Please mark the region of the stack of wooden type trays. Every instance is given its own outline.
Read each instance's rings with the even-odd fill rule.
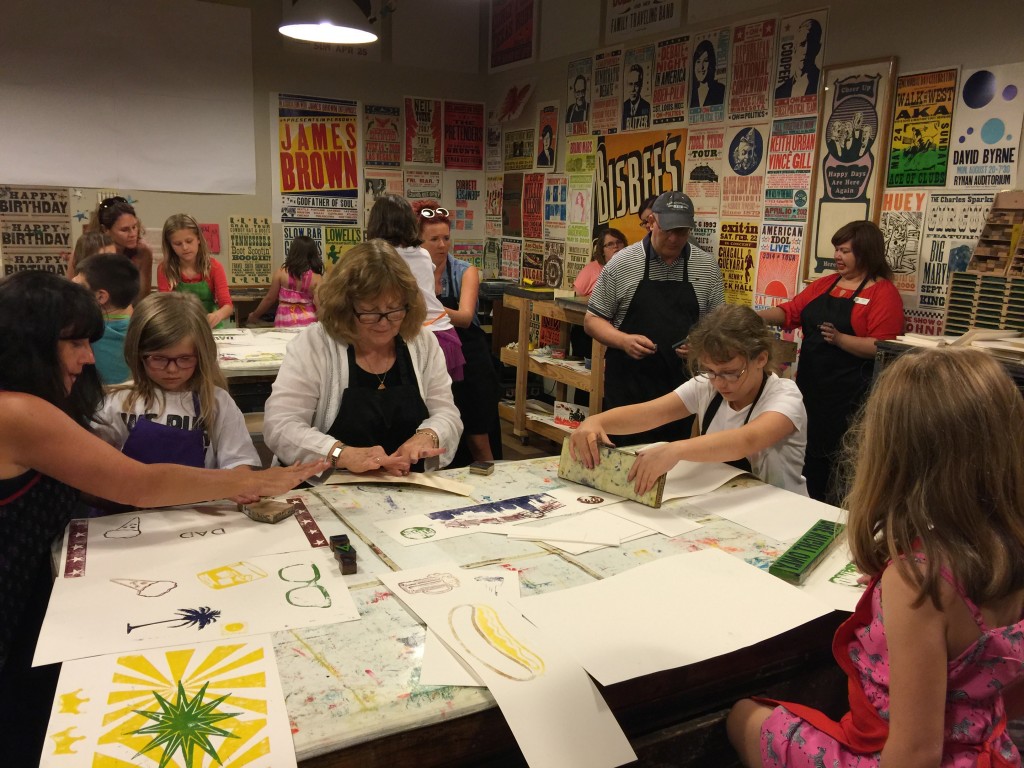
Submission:
[[[1021,235],[1024,228],[1024,190],[997,193],[967,271],[952,274],[948,292],[944,334],[954,335],[963,334],[973,327],[992,329],[1008,329],[1024,331],[1024,239]]]

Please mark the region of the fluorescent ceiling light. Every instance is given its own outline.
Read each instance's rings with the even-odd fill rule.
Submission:
[[[352,0],[283,0],[283,14],[279,32],[284,35],[297,39],[309,41],[342,44],[362,44],[374,42],[379,38],[372,30],[365,16]]]

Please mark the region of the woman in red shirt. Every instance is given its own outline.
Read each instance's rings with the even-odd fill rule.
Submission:
[[[891,280],[892,272],[885,258],[884,238],[878,227],[870,221],[854,221],[840,228],[831,239],[835,249],[836,273],[819,278],[789,302],[759,312],[766,322],[789,329],[802,327],[803,339],[796,381],[803,396],[808,419],[808,435],[804,469],[809,496],[838,505],[841,495],[833,474],[843,436],[869,389],[873,371],[876,341],[896,338],[902,332],[904,321],[902,300]]]

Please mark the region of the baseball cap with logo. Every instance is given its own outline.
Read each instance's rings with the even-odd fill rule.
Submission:
[[[655,200],[652,211],[657,217],[659,227],[663,230],[668,230],[682,228],[691,228],[695,227],[694,214],[694,209],[691,199],[681,192],[671,191],[662,194]]]

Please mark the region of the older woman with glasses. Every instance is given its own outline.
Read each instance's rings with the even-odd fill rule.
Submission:
[[[591,261],[579,272],[573,284],[575,293],[582,296],[589,296],[591,293],[604,265],[620,250],[628,245],[627,237],[619,230],[614,228],[606,228],[594,241]]]
[[[382,470],[399,476],[424,469],[424,464],[446,466],[453,458],[462,430],[443,353],[434,333],[422,330],[426,312],[421,291],[409,267],[392,246],[382,240],[369,240],[351,249],[322,282],[317,294],[319,322],[307,327],[291,343],[265,407],[264,438],[267,446],[286,465],[313,457],[327,457],[334,468],[360,473]]]
[[[598,444],[611,445],[608,435],[644,431],[696,414],[700,428],[700,437],[656,444],[642,451],[629,476],[639,494],[645,492],[680,460],[729,463],[750,472],[766,483],[807,496],[806,484],[801,474],[806,443],[806,416],[801,395],[794,382],[780,378],[773,371],[772,357],[774,338],[763,321],[751,308],[720,304],[688,334],[689,364],[695,376],[661,398],[642,403],[615,408],[584,420],[571,437],[570,453],[590,468],[599,462]]]

